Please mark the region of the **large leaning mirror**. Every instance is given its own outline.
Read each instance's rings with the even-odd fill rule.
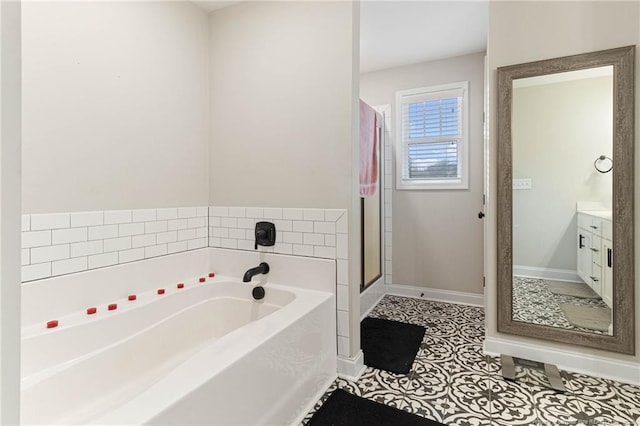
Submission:
[[[631,354],[635,353],[634,336],[634,250],[633,246],[634,114],[634,46],[498,68],[498,331],[508,333]]]

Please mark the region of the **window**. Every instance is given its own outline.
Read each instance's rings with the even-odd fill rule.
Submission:
[[[468,189],[468,164],[467,105],[468,81],[444,85],[401,91],[396,93],[396,114],[397,120],[396,133],[396,189]]]

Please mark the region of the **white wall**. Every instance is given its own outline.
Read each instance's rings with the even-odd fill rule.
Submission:
[[[219,206],[254,207],[347,209],[349,216],[349,287],[350,344],[352,356],[359,351],[359,306],[358,289],[360,265],[359,240],[359,202],[354,186],[354,166],[358,160],[353,141],[357,135],[357,87],[354,83],[358,75],[358,4],[347,2],[244,2],[233,6],[214,11],[209,15],[210,31],[210,122],[211,128],[210,165],[210,200]]]
[[[482,210],[483,178],[483,122],[484,52],[449,59],[418,64],[362,74],[360,82],[361,98],[371,105],[392,104],[395,109],[395,92],[401,90],[469,80],[469,111],[470,177],[468,190],[404,191],[393,190],[393,225],[393,284],[423,287],[482,294],[482,271],[483,229],[482,222],[476,218],[476,213]],[[465,268],[459,267],[462,260]]]
[[[208,205],[208,82],[207,17],[205,12],[188,2],[56,2],[23,2],[23,213],[36,213]]]
[[[640,12],[638,2],[495,2],[490,4],[489,40],[487,53],[490,88],[489,132],[490,138],[488,167],[489,171],[489,198],[487,219],[486,260],[487,285],[485,293],[486,313],[486,335],[488,341],[499,340],[504,343],[521,346],[525,344],[533,345],[528,356],[536,356],[542,351],[558,352],[558,356],[569,354],[588,357],[598,356],[598,361],[590,363],[590,372],[607,375],[603,361],[626,361],[637,367],[638,376],[627,379],[640,382],[640,355],[630,356],[497,333],[496,234],[496,200],[494,195],[496,191],[496,122],[495,118],[497,89],[496,83],[497,67],[594,51],[640,43]],[[635,269],[640,270],[640,252],[636,244]],[[640,328],[636,314],[636,343],[640,345]],[[640,306],[640,292],[636,282],[636,312]],[[636,76],[640,68],[640,55],[636,55]],[[635,242],[640,241],[640,227],[636,226]],[[636,84],[636,100],[640,99],[640,86]],[[636,123],[640,123],[640,109],[636,108]],[[636,208],[636,223],[640,223],[640,209]],[[640,188],[640,174],[636,174],[636,188]],[[636,168],[640,167],[640,155],[636,155]],[[636,131],[636,146],[640,140],[640,132]],[[640,198],[636,197],[636,207]],[[581,368],[575,364],[572,368]]]
[[[21,76],[20,45],[20,2],[0,2],[0,425],[17,425],[19,421],[20,375],[20,273],[19,269],[20,227],[20,182],[21,104],[20,81]]]
[[[600,155],[613,156],[612,131],[613,82],[610,76],[514,88],[512,121],[513,137],[513,179],[532,178],[532,190],[513,190],[513,265],[547,269],[561,269],[575,272],[577,264],[576,235],[577,226],[576,203],[580,201],[598,202],[610,208],[612,203],[612,173],[602,174],[595,170],[593,162]]]

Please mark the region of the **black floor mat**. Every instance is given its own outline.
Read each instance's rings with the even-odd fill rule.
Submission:
[[[426,329],[421,326],[394,321],[367,317],[361,323],[361,344],[364,355],[364,361],[365,365],[399,374],[408,373],[413,363]]]
[[[336,389],[313,416],[308,424],[310,426],[444,426],[440,423],[388,406],[363,398],[353,395],[341,389]]]

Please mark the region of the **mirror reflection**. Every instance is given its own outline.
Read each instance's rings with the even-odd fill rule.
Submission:
[[[513,80],[512,123],[513,201],[513,255],[512,320],[598,334],[612,335],[613,275],[612,196],[614,166],[613,160],[613,66],[606,66],[581,70]]]

